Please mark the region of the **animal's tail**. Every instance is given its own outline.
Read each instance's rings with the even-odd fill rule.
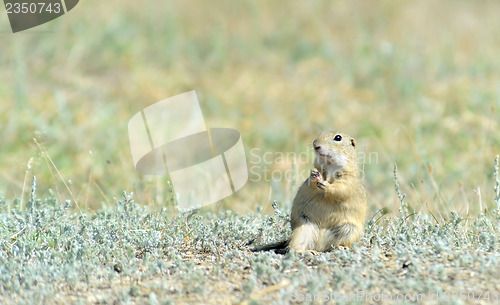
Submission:
[[[283,241],[277,242],[265,245],[257,246],[255,248],[251,249],[252,252],[267,251],[273,251],[276,253],[280,254],[284,254],[288,252],[288,248],[289,240],[285,240]]]

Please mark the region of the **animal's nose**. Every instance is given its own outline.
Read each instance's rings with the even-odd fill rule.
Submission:
[[[315,142],[313,145],[315,150],[319,150],[321,147],[321,146],[316,144]]]

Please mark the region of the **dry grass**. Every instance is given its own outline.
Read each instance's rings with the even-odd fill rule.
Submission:
[[[277,159],[281,153],[305,153],[318,132],[325,129],[344,130],[358,140],[360,152],[368,157],[362,164],[372,215],[382,207],[397,213],[400,203],[393,181],[394,163],[398,168],[399,193],[404,194],[409,210],[432,214],[434,222],[447,223],[453,210],[463,217],[466,232],[476,217],[495,207],[493,163],[500,150],[500,62],[497,57],[500,52],[500,2],[491,0],[479,1],[333,1],[273,2],[264,0],[240,2],[225,0],[215,4],[203,1],[150,2],[85,0],[66,16],[31,31],[10,35],[6,17],[0,21],[0,125],[2,133],[0,144],[0,192],[7,198],[20,198],[20,205],[26,205],[29,199],[31,177],[37,175],[39,197],[47,197],[50,188],[61,203],[70,198],[85,213],[116,205],[122,190],[134,191],[136,201],[155,210],[165,207],[173,214],[171,190],[165,177],[141,177],[133,169],[126,126],[132,115],[156,101],[193,89],[197,91],[207,124],[212,127],[230,127],[241,131],[252,179],[266,170],[279,174],[291,173],[292,179],[253,179],[238,193],[207,209],[214,211],[224,207],[245,215],[262,205],[265,213],[272,213],[271,202],[276,199],[287,212],[303,173],[311,167],[310,160]],[[253,150],[258,149],[257,157],[270,153],[271,163],[257,162]],[[8,201],[10,210],[16,203]]]
[[[54,189],[62,199],[72,198],[51,165],[47,163],[32,139],[36,137],[51,157],[75,196],[89,209],[97,209],[102,203],[113,204],[113,198],[123,190],[135,190],[138,200],[146,204],[164,206],[170,195],[164,179],[143,178],[135,173],[130,155],[126,126],[129,118],[144,107],[164,98],[196,88],[208,125],[236,128],[241,132],[248,155],[253,147],[263,152],[303,152],[319,131],[325,129],[345,130],[357,138],[362,151],[378,156],[364,166],[373,211],[381,207],[397,208],[397,201],[390,186],[393,164],[398,164],[403,187],[416,210],[454,209],[478,213],[479,193],[486,208],[491,201],[491,166],[499,144],[498,125],[500,98],[497,54],[500,47],[500,21],[496,15],[500,5],[494,1],[470,2],[466,1],[420,2],[385,1],[372,3],[358,1],[326,3],[318,1],[285,4],[256,1],[235,4],[230,1],[219,2],[216,6],[203,2],[143,3],[141,8],[133,1],[96,1],[88,0],[68,15],[39,29],[47,32],[30,31],[14,35],[3,33],[0,81],[0,118],[3,134],[0,163],[0,184],[6,197],[22,197],[23,183],[28,160],[33,159],[29,175],[37,175],[41,186]],[[226,200],[225,205],[243,213],[258,205],[269,206],[270,199],[289,203],[299,182],[252,182],[238,195]],[[270,169],[284,171],[292,169],[292,161],[264,165]],[[299,164],[299,170],[309,168],[311,164]]]

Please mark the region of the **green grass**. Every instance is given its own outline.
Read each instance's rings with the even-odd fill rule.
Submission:
[[[11,35],[6,19],[0,21],[2,53],[0,60],[0,119],[2,131],[0,146],[0,189],[7,198],[28,198],[26,177],[38,176],[41,193],[53,188],[59,200],[73,199],[61,179],[32,140],[36,138],[54,162],[82,209],[97,210],[103,204],[114,204],[123,190],[134,191],[139,202],[156,207],[168,206],[170,194],[164,179],[142,177],[134,171],[128,140],[127,122],[138,111],[162,99],[193,89],[197,90],[207,125],[214,127],[232,127],[241,132],[247,155],[254,147],[264,152],[302,153],[320,131],[327,129],[343,130],[358,139],[360,151],[375,154],[378,160],[363,164],[372,212],[384,206],[396,210],[399,204],[390,187],[394,162],[398,163],[403,188],[415,209],[436,212],[437,206],[446,214],[455,209],[464,216],[468,206],[470,215],[479,215],[479,189],[483,201],[491,203],[491,194],[487,192],[491,162],[499,151],[500,138],[498,132],[500,98],[497,54],[500,47],[500,22],[496,15],[500,5],[494,1],[457,1],[405,3],[386,1],[382,3],[278,3],[251,1],[238,4],[223,0],[215,6],[202,1],[164,3],[144,2],[139,9],[135,1],[103,1],[87,0],[68,14],[35,30]],[[227,199],[224,206],[246,213],[263,204],[271,214],[270,201],[291,201],[299,180],[291,184],[281,180],[271,184],[267,181],[252,182],[236,196]],[[283,171],[292,169],[292,159],[266,165],[269,169]],[[308,170],[311,163],[296,163],[297,169]]]
[[[2,238],[2,303],[22,303],[43,298],[49,302],[117,302],[161,303],[170,298],[174,303],[200,301],[202,289],[219,301],[290,301],[292,292],[323,291],[327,287],[341,293],[358,289],[374,293],[387,286],[395,291],[459,291],[464,288],[500,291],[493,269],[498,268],[499,190],[493,162],[500,151],[500,74],[500,25],[498,1],[380,1],[286,2],[222,0],[215,4],[204,1],[112,1],[85,0],[68,14],[33,30],[12,35],[5,14],[0,19],[0,131],[0,179]],[[228,127],[240,130],[250,168],[261,175],[266,171],[291,175],[291,179],[253,179],[239,192],[193,216],[179,215],[173,207],[174,192],[165,177],[143,177],[134,170],[127,133],[127,121],[143,108],[165,98],[195,89],[209,127]],[[337,251],[314,257],[247,252],[244,243],[255,238],[255,243],[282,239],[290,233],[286,219],[295,193],[312,163],[310,145],[320,130],[341,129],[357,139],[359,151],[369,157],[361,162],[369,198],[370,218],[365,236],[353,251]],[[37,177],[37,196],[44,200],[34,200],[30,187],[33,176]],[[270,162],[256,162],[254,151],[272,156]],[[276,156],[301,153],[310,155],[303,160]],[[397,164],[397,187],[394,192],[394,165]],[[127,195],[122,199],[123,192],[134,193],[135,204]],[[282,214],[277,215],[271,204],[275,201]],[[413,263],[401,269],[408,258]]]

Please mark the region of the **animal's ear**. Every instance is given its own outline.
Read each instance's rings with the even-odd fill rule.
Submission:
[[[355,140],[351,138],[351,143],[354,148],[356,147],[356,141]]]

